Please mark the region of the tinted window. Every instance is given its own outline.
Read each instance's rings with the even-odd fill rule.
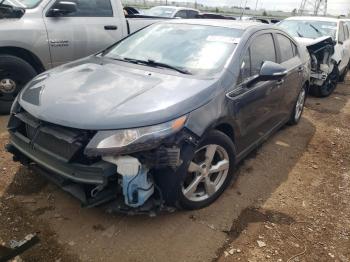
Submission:
[[[188,10],[187,13],[187,18],[192,19],[193,18],[197,18],[198,12],[192,10]]]
[[[181,10],[177,12],[175,16],[176,17],[183,18],[187,18],[187,11],[185,10]]]
[[[289,60],[293,58],[294,57],[293,46],[292,48],[292,43],[288,38],[283,35],[279,34],[277,34],[277,39],[279,44],[281,55],[281,62],[284,62]]]
[[[241,83],[245,80],[251,76],[251,62],[250,49],[248,49],[245,54],[245,55],[241,64],[239,80],[239,83]]]
[[[345,36],[343,24],[341,23],[339,27],[339,33],[338,40],[343,42],[345,40]]]
[[[72,2],[76,3],[77,7],[77,11],[75,13],[71,13],[64,16],[75,17],[111,17],[113,16],[113,12],[110,0],[70,0],[70,2]],[[56,5],[59,1],[58,1],[54,4]],[[55,8],[55,6],[52,7]]]
[[[274,42],[271,34],[264,34],[255,38],[252,43],[250,48],[251,56],[251,74],[254,75],[258,75],[260,72],[261,67],[263,63],[263,62],[268,61],[276,62],[276,55]]]

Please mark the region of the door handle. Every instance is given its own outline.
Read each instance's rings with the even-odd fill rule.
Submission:
[[[116,30],[119,28],[117,26],[113,25],[105,25],[104,28],[106,30]]]

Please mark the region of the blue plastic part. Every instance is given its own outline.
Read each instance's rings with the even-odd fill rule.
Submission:
[[[147,177],[148,169],[142,167],[136,176],[123,176],[123,193],[126,205],[133,207],[140,207],[153,195],[154,191],[154,186],[153,182]]]

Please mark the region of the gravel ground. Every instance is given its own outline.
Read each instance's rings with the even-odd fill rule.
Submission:
[[[283,128],[239,166],[237,171],[238,179],[215,204],[205,209],[191,212],[178,211],[174,213],[161,215],[154,218],[143,216],[130,217],[122,215],[105,213],[101,208],[82,209],[77,201],[36,174],[12,162],[10,154],[0,151],[0,233],[0,244],[7,245],[11,239],[19,240],[30,233],[37,232],[41,240],[40,244],[23,254],[20,259],[27,261],[242,261],[350,261],[350,83],[340,85],[331,97],[323,99],[309,97],[302,121],[298,126]],[[5,117],[0,116],[0,149],[6,144]]]

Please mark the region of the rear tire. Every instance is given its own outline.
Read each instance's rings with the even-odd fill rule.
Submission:
[[[299,122],[301,118],[303,112],[306,99],[307,90],[306,86],[303,86],[303,87],[300,91],[296,102],[293,108],[293,110],[291,114],[290,120],[288,121],[288,125],[297,125]]]
[[[234,145],[230,138],[220,131],[211,131],[200,144],[197,148],[196,152],[187,168],[187,172],[180,186],[179,203],[182,208],[190,210],[203,208],[213,203],[225,190],[233,177],[235,162],[235,152]]]
[[[332,94],[335,89],[336,89],[339,79],[339,70],[337,66],[335,64],[333,70],[330,74],[329,74],[323,85],[321,87],[315,86],[314,85],[311,89],[311,93],[315,96],[320,97],[327,97]]]
[[[13,101],[17,95],[26,84],[33,78],[38,74],[33,67],[28,63],[24,60],[16,56],[0,54],[0,114],[5,114],[9,113],[11,106]]]

